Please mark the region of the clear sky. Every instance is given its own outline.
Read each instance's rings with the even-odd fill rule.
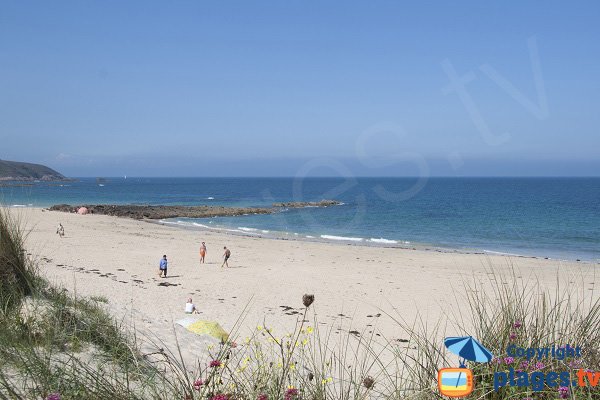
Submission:
[[[306,1],[5,1],[0,2],[0,159],[41,162],[70,176],[292,176],[297,174],[399,176],[423,174],[452,176],[489,175],[600,175],[600,2],[492,2]]]

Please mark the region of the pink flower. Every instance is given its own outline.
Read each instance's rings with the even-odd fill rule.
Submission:
[[[569,388],[564,386],[560,386],[558,390],[558,393],[561,399],[567,399],[569,396]]]
[[[229,396],[221,393],[222,394],[217,394],[210,398],[210,400],[229,400]]]
[[[522,322],[520,321],[515,321],[513,326],[517,329],[522,327]]]
[[[61,400],[61,397],[59,393],[52,393],[47,396],[45,400]]]
[[[544,368],[545,368],[545,364],[542,362],[536,362],[535,367],[536,370],[540,370]]]
[[[511,341],[513,341],[517,339],[517,335],[515,333],[511,333],[509,338],[510,338]]]
[[[257,398],[257,400],[268,400],[268,396],[265,394],[260,394]]]
[[[512,364],[514,362],[514,358],[512,357],[505,357],[503,361],[504,361],[504,363],[508,365],[508,364]]]
[[[200,390],[201,386],[205,385],[204,384],[204,383],[201,379],[197,379],[193,384],[194,389],[196,390]]]
[[[520,364],[520,366],[523,370],[527,370],[528,369],[530,365],[529,362],[525,361],[522,361]]]
[[[286,400],[293,400],[297,398],[298,394],[299,394],[298,389],[294,388],[290,388],[286,390],[284,398]]]
[[[212,360],[209,365],[211,368],[220,367],[221,365],[221,361],[219,360]]]

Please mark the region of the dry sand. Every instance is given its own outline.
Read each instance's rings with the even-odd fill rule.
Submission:
[[[475,279],[489,285],[491,265],[498,277],[509,276],[513,268],[525,280],[538,280],[540,285],[552,288],[560,281],[576,287],[587,295],[597,296],[599,292],[593,290],[600,282],[596,264],[494,255],[467,254],[321,243],[248,237],[205,231],[194,231],[128,219],[95,215],[82,216],[34,209],[14,210],[31,231],[28,238],[30,252],[40,258],[41,272],[51,281],[83,296],[105,296],[111,313],[146,336],[154,337],[170,350],[174,350],[177,336],[187,361],[192,361],[203,352],[206,342],[180,328],[174,328],[174,321],[185,317],[183,310],[187,298],[191,296],[201,312],[200,318],[218,321],[227,330],[231,330],[247,305],[239,335],[242,339],[258,325],[272,326],[278,332],[290,332],[302,310],[302,294],[315,294],[315,307],[319,323],[329,327],[344,323],[341,332],[354,329],[360,332],[374,330],[391,339],[400,339],[400,330],[389,314],[412,322],[418,314],[428,323],[433,324],[456,308],[454,293],[462,290],[462,281]],[[169,260],[169,277],[163,280],[157,276],[159,260],[166,253]],[[231,248],[230,268],[220,268],[224,244]],[[199,265],[199,244],[204,240],[209,248],[205,264]],[[65,226],[66,236],[61,239],[55,233],[59,221]],[[450,328],[449,334],[461,333]]]

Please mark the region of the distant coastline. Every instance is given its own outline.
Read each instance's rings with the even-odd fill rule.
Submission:
[[[0,160],[0,181],[13,181],[17,182],[28,181],[68,181],[71,180],[58,172],[44,165],[22,162]]]

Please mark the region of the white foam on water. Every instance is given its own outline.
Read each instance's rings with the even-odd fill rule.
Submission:
[[[207,197],[208,200],[214,200],[214,197]]]
[[[17,208],[23,207],[27,207],[26,205],[16,204],[11,206]]]
[[[203,224],[195,223],[194,221],[193,225],[198,227],[207,228],[212,228],[208,226]]]
[[[242,231],[249,232],[256,232],[259,230],[255,228],[241,227],[236,228]]]
[[[382,238],[372,238],[368,241],[376,243],[389,244],[395,244],[399,243],[395,240],[393,240]]]
[[[268,233],[271,231],[267,230],[261,230],[262,233]]]
[[[330,235],[320,235],[321,238],[331,240],[347,241],[360,242],[364,240],[363,238],[349,237],[338,236]]]
[[[314,236],[308,235],[304,236],[307,238],[314,238]]]

